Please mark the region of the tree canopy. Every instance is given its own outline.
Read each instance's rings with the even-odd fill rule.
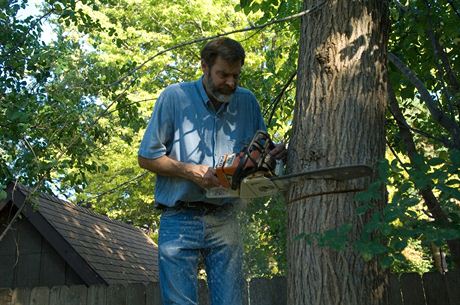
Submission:
[[[30,4],[28,0],[9,0],[0,3],[0,153],[0,187],[15,180],[46,192],[58,194],[97,211],[148,229],[155,235],[158,217],[153,207],[152,192],[155,177],[138,168],[136,158],[138,144],[156,98],[164,87],[172,83],[199,78],[199,50],[208,39],[226,34],[241,41],[248,53],[240,83],[253,90],[258,98],[271,134],[276,141],[289,140],[294,105],[300,22],[297,13],[309,14],[309,9],[320,9],[325,0],[310,8],[303,8],[301,1],[201,0],[148,1],[120,0],[43,0],[36,15],[21,17],[21,12]],[[391,91],[387,116],[387,158],[381,162],[381,178],[358,198],[362,203],[360,213],[369,213],[378,189],[386,185],[389,192],[388,204],[382,213],[375,213],[367,228],[368,232],[379,230],[387,242],[380,243],[366,235],[354,246],[366,257],[380,256],[383,264],[398,270],[426,271],[428,263],[407,261],[407,249],[429,249],[433,243],[452,255],[460,236],[460,179],[460,86],[459,82],[460,4],[457,0],[428,1],[424,0],[391,1],[391,33],[388,47]],[[250,275],[270,275],[284,273],[284,232],[285,212],[282,197],[251,203],[245,216],[247,251],[251,254],[248,270]],[[345,242],[346,230],[340,228],[333,232],[319,232],[309,237],[324,245],[340,249]],[[45,24],[53,24],[53,40],[45,43],[41,38]]]

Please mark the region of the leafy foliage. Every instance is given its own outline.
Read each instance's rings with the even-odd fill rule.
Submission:
[[[392,266],[393,270],[405,270],[411,263],[401,254],[412,247],[425,251],[423,256],[427,257],[430,243],[444,245],[448,242],[459,242],[459,212],[460,201],[458,197],[459,178],[458,165],[460,139],[459,74],[459,34],[458,24],[460,13],[458,1],[441,1],[408,0],[391,2],[392,31],[390,35],[389,51],[405,64],[397,66],[395,59],[389,67],[389,78],[396,104],[401,114],[396,113],[393,104],[388,113],[387,135],[391,165],[386,166],[382,163],[382,178],[371,185],[368,191],[357,198],[363,203],[356,213],[368,220],[361,239],[352,243],[366,260],[379,255],[383,266]],[[330,231],[299,235],[316,244],[339,250],[346,248],[347,233],[351,229],[349,224]],[[283,1],[240,1],[246,13],[262,10],[265,17],[280,14]],[[372,202],[385,186],[390,194],[389,203],[382,212],[374,212]],[[283,118],[282,113],[277,113],[277,118]],[[451,252],[450,258],[459,255]],[[416,240],[422,240],[422,244],[416,244]]]
[[[89,207],[100,213],[149,229],[155,239],[158,214],[153,208],[152,195],[154,176],[141,171],[137,164],[136,156],[142,128],[146,126],[156,97],[170,83],[199,78],[199,52],[207,37],[265,22],[270,16],[259,11],[244,13],[233,8],[238,4],[230,1],[171,1],[165,6],[163,2],[94,0],[76,1],[46,1],[42,3],[40,15],[19,19],[20,10],[28,6],[27,1],[14,1],[2,4],[2,33],[10,33],[1,37],[1,82],[2,90],[0,110],[1,175],[0,184],[4,187],[8,181],[17,180],[29,186],[40,185],[40,190],[51,193],[56,191],[81,205]],[[248,54],[241,84],[255,89],[267,117],[271,117],[272,133],[282,140],[285,136],[293,106],[294,95],[292,82],[285,84],[296,69],[296,48],[288,47],[297,43],[297,32],[276,25],[265,31],[243,31],[233,36],[243,42]],[[258,253],[259,259],[250,261],[248,276],[284,272],[282,224],[270,208],[265,214],[251,208],[247,223],[249,244],[248,251]],[[40,40],[45,23],[52,23],[55,37],[49,44]],[[275,204],[278,210],[285,208],[279,199]],[[268,264],[265,255],[270,252],[271,258]],[[261,207],[262,202],[253,207]]]
[[[446,241],[460,238],[460,224],[459,220],[460,212],[456,207],[448,215],[453,221],[449,223],[440,223],[433,219],[420,198],[413,181],[407,179],[406,175],[418,177],[417,183],[431,184],[442,193],[446,190],[448,200],[453,201],[460,199],[457,189],[448,187],[449,182],[437,179],[438,175],[438,170],[431,171],[426,175],[420,175],[416,169],[409,168],[403,169],[396,159],[390,163],[386,160],[380,164],[380,178],[372,183],[367,190],[358,194],[355,198],[360,204],[356,211],[358,216],[352,221],[359,221],[366,220],[359,240],[349,240],[347,234],[351,228],[350,224],[346,224],[330,231],[299,236],[306,239],[311,243],[316,243],[320,246],[325,246],[338,251],[350,246],[360,253],[365,260],[370,260],[377,257],[383,267],[390,268],[395,271],[428,271],[431,264],[412,257],[411,262],[405,254],[409,245],[421,253],[420,256],[429,256],[422,248],[429,249],[432,243],[438,246],[444,245]],[[381,191],[385,186],[394,190],[387,204],[382,211],[375,210],[373,202],[383,200]],[[452,163],[443,165],[452,167]],[[450,267],[454,266],[449,262]]]
[[[151,194],[154,177],[140,171],[136,163],[137,145],[151,112],[153,102],[164,87],[178,81],[196,79],[199,75],[199,51],[207,37],[289,16],[302,10],[302,1],[282,1],[173,0],[166,5],[162,1],[104,0],[44,0],[39,16],[20,17],[20,12],[28,5],[27,1],[12,0],[0,2],[0,88],[0,190],[9,181],[16,179],[29,186],[42,185],[41,191],[56,191],[99,212],[150,229],[154,237],[158,215],[154,210]],[[387,139],[392,152],[382,164],[382,177],[359,197],[358,215],[369,220],[361,240],[352,244],[367,259],[378,255],[384,265],[397,270],[427,270],[428,263],[407,262],[403,252],[414,248],[428,258],[427,245],[433,243],[445,246],[446,239],[459,239],[459,172],[460,162],[459,131],[459,35],[460,3],[456,1],[405,0],[391,2],[392,31],[388,48],[419,79],[419,85],[393,62],[389,65],[389,77],[402,118],[396,118],[394,111],[388,111]],[[259,99],[271,133],[276,141],[288,140],[294,104],[299,34],[299,18],[254,31],[242,31],[231,35],[242,42],[248,54],[241,81],[243,86],[251,88]],[[248,276],[282,274],[285,270],[285,207],[281,198],[251,202],[244,217]],[[340,250],[345,248],[349,224],[336,230],[303,236],[321,245]],[[421,190],[431,191],[449,222],[438,222],[425,204]],[[372,202],[385,184],[389,192],[388,204],[382,213],[374,213]],[[53,22],[56,37],[50,44],[41,40],[45,22]],[[415,145],[415,152],[411,151],[401,127],[407,127]],[[429,97],[420,92],[424,87]],[[6,195],[0,191],[0,199]]]
[[[18,18],[19,9],[24,8],[27,2],[14,3],[1,8],[4,19],[2,32],[11,34],[2,36],[0,57],[2,61],[0,66],[1,72],[2,101],[0,111],[2,130],[0,137],[2,156],[0,167],[2,172],[1,181],[3,185],[9,180],[18,179],[29,185],[41,184],[42,182],[69,183],[75,191],[85,186],[84,171],[100,172],[102,165],[90,159],[96,149],[109,142],[112,128],[104,120],[113,120],[136,130],[140,128],[140,122],[136,108],[129,107],[125,95],[117,92],[116,88],[107,88],[105,83],[101,80],[113,75],[113,71],[107,70],[96,62],[91,54],[85,54],[79,42],[66,39],[62,33],[54,43],[47,45],[41,41],[42,23],[55,12],[62,12],[56,18],[66,24],[74,24],[80,31],[101,30],[101,25],[75,6],[75,1],[49,3],[41,17]],[[108,111],[115,103],[117,108],[126,106],[127,111],[120,115]]]
[[[247,278],[264,276],[265,277],[270,277],[278,275],[285,275],[286,269],[286,257],[285,253],[286,245],[286,222],[287,218],[284,199],[279,196],[269,199],[258,199],[249,204],[242,215],[242,229],[246,254],[245,261],[245,271]]]
[[[405,70],[393,59],[390,67],[390,80],[395,96],[395,101],[390,101],[391,111],[389,115],[388,141],[397,161],[393,160],[390,167],[390,186],[394,188],[394,195],[391,199],[390,206],[394,206],[402,222],[401,227],[395,234],[399,234],[403,240],[407,240],[408,235],[419,236],[425,245],[432,242],[438,245],[459,242],[459,221],[460,201],[458,190],[460,138],[459,77],[459,58],[458,47],[460,32],[457,25],[460,17],[458,1],[433,1],[398,1],[392,10],[393,28],[389,48],[406,66],[410,72]],[[456,259],[458,268],[458,253],[450,252],[450,259]],[[401,116],[395,106],[397,100]]]

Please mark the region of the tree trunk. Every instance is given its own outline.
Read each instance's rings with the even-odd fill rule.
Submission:
[[[289,149],[288,172],[296,172],[340,165],[363,164],[375,166],[377,161],[383,159],[385,151],[384,118],[387,97],[386,50],[388,31],[388,3],[384,0],[355,1],[339,0],[329,0],[321,10],[302,19],[297,84],[297,103],[295,109],[292,138]],[[353,227],[349,235],[352,239],[358,236],[365,220],[358,218],[355,212],[356,205],[354,198],[357,192],[367,187],[371,179],[357,179],[344,182],[323,181],[313,181],[292,186],[287,196],[288,208],[288,304],[322,304],[326,305],[343,304],[351,305],[374,304],[385,304],[386,273],[379,268],[375,261],[366,262],[351,247],[339,252],[309,244],[303,239],[297,238],[298,234],[320,232],[335,228],[346,223],[352,223]],[[305,1],[304,5],[308,8],[321,1]]]

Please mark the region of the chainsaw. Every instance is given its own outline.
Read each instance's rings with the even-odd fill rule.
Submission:
[[[370,176],[373,170],[367,165],[351,165],[325,168],[286,175],[283,175],[283,171],[284,165],[281,160],[276,159],[269,153],[275,146],[267,133],[263,131],[257,131],[251,142],[238,153],[226,154],[220,157],[215,167],[216,175],[220,182],[221,186],[207,189],[206,194],[207,198],[238,198],[247,199],[272,196],[286,190],[292,185],[299,182],[314,179],[347,180]]]

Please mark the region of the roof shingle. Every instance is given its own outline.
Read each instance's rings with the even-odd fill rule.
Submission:
[[[87,209],[46,194],[31,197],[32,201],[38,208],[36,212],[41,214],[46,220],[72,247],[90,266],[93,270],[109,284],[133,283],[140,282],[146,283],[158,281],[157,245],[141,230],[130,225],[93,212]],[[26,196],[31,192],[29,188],[19,185],[15,186]]]

